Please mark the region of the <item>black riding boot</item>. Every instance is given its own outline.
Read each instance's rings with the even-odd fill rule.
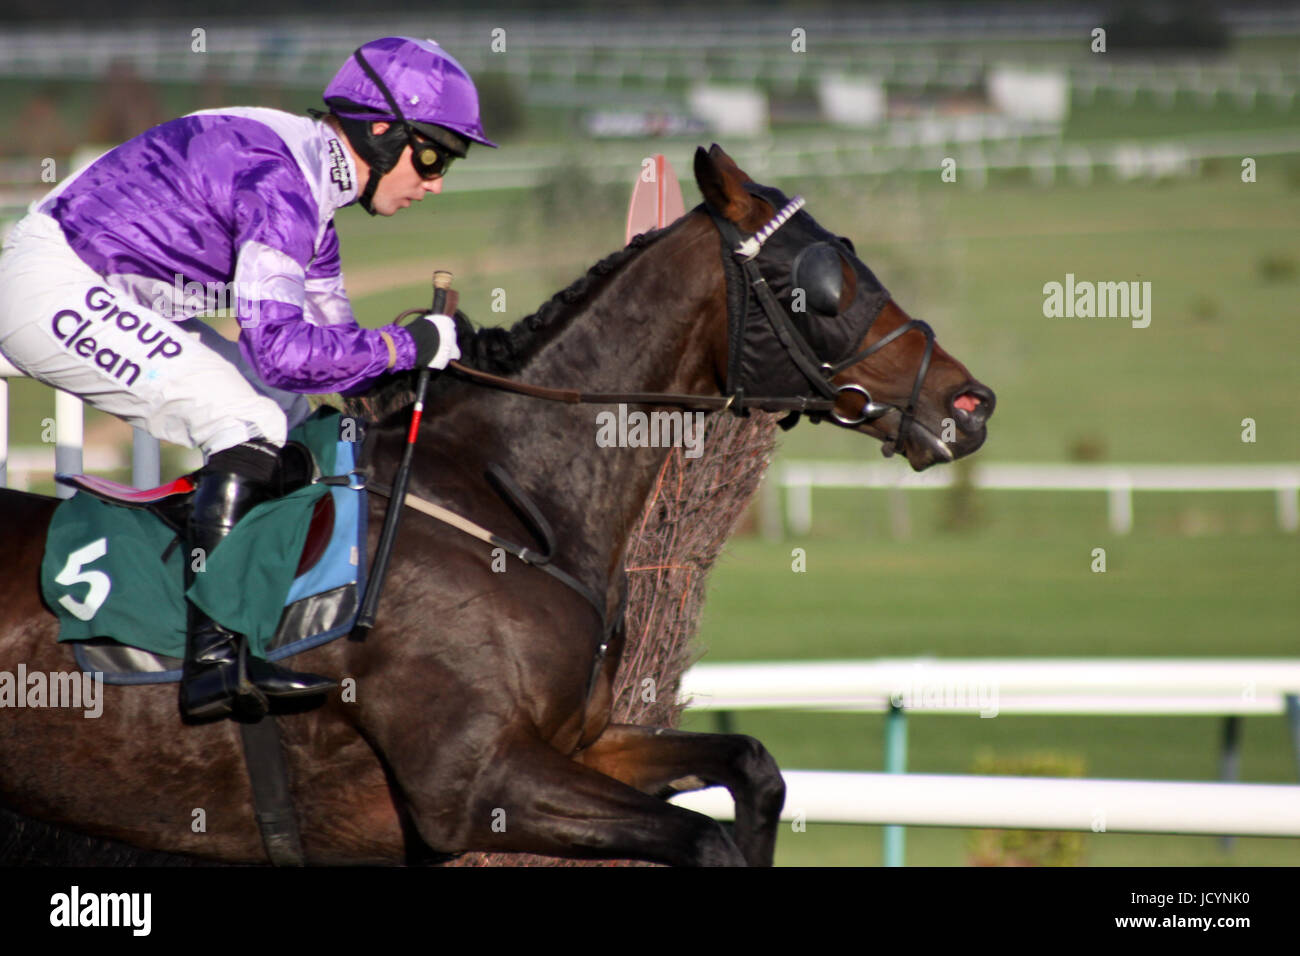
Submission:
[[[297,697],[323,693],[335,685],[334,680],[282,668],[247,654],[245,637],[219,625],[195,606],[189,603],[189,629],[180,695],[181,713],[197,719],[222,716],[236,709],[247,716],[259,716],[268,710],[267,698]],[[192,549],[201,548],[206,558],[249,510],[270,497],[271,481],[252,478],[239,472],[215,469],[230,460],[229,451],[224,463],[214,455],[209,467],[200,472],[187,530],[188,548],[185,558],[187,591],[192,581]]]
[[[222,716],[231,712],[238,697],[241,710],[253,714],[267,712],[267,701],[240,669],[241,636],[219,625],[192,603],[188,603],[188,635],[180,694],[180,708],[185,716],[200,719]],[[238,521],[257,504],[268,498],[267,485],[252,481],[237,472],[203,470],[199,474],[186,532],[185,581],[187,592],[194,580],[194,549],[200,549],[205,561]]]

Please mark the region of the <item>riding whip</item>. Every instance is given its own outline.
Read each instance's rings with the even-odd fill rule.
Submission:
[[[419,372],[411,421],[401,461],[393,483],[392,494],[376,553],[375,561],[363,603],[353,630],[353,637],[361,640],[374,625],[378,605],[407,491],[412,464],[414,448],[422,415],[424,402],[431,375],[430,370],[426,365]],[[433,277],[434,290],[432,306],[433,313],[443,315],[453,275],[446,271],[436,271]]]

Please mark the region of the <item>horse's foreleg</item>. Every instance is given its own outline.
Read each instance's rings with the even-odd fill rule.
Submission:
[[[774,759],[758,741],[746,735],[693,733],[612,723],[596,741],[574,757],[577,762],[623,782],[643,792],[661,796],[716,785],[726,786],[736,805],[735,840],[750,865],[772,865],[777,827],[785,796],[785,785]]]
[[[456,848],[492,852],[526,852],[553,856],[600,859],[637,859],[681,866],[745,865],[746,860],[724,828],[707,816],[663,802],[596,771],[580,765],[541,741],[516,741],[494,761],[497,770],[479,780],[460,827]],[[418,795],[412,802],[417,826],[421,825]]]

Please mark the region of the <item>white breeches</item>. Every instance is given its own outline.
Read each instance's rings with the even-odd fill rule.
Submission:
[[[74,394],[92,406],[119,417],[159,439],[203,451],[205,456],[259,437],[283,446],[290,419],[306,417],[306,399],[261,386],[236,346],[196,319],[183,326],[143,306],[134,297],[113,288],[77,256],[53,218],[34,211],[12,228],[0,256],[0,352],[31,377]]]

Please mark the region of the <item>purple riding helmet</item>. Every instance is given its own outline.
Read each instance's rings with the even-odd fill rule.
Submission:
[[[370,167],[370,176],[358,200],[373,216],[372,199],[380,178],[392,170],[408,142],[413,147],[412,161],[425,179],[444,173],[453,159],[466,156],[471,140],[494,148],[498,145],[486,138],[480,120],[478,94],[470,76],[457,61],[432,40],[388,36],[365,44],[344,64],[322,93],[325,104],[337,118],[354,150]],[[380,121],[391,123],[387,132],[375,136],[370,125]]]

